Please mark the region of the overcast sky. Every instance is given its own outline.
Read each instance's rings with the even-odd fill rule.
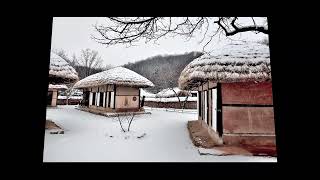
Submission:
[[[193,51],[202,51],[203,44],[198,43],[202,38],[201,34],[197,35],[187,42],[183,37],[165,38],[158,41],[158,44],[154,44],[152,41],[146,44],[143,42],[139,42],[137,46],[130,47],[128,48],[123,45],[112,46],[107,48],[91,39],[90,35],[95,33],[92,26],[96,23],[103,23],[105,19],[100,17],[56,17],[53,19],[52,40],[52,48],[59,49],[64,49],[68,54],[70,56],[75,53],[78,58],[82,49],[90,48],[97,51],[104,61],[104,65],[109,64],[116,66],[122,65],[126,63],[144,59],[152,56],[170,54],[178,54]],[[239,40],[256,41],[268,37],[261,33],[246,32],[232,37],[232,39]],[[214,50],[214,48],[231,41],[222,35],[219,40],[218,35],[206,50]],[[244,22],[248,20],[247,18],[242,18]]]

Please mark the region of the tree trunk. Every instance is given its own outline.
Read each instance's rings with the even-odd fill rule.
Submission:
[[[189,95],[189,91],[183,104],[182,110],[183,109],[184,109],[187,102]]]
[[[180,99],[178,95],[172,87],[171,89],[175,94],[178,99],[181,110],[182,109],[182,105]]]
[[[122,121],[120,115],[118,115],[118,120],[120,124],[121,128],[123,132],[126,132],[123,127],[122,125]]]
[[[136,114],[132,113],[132,116],[128,126],[128,133],[130,131],[130,127],[132,122],[135,115]]]

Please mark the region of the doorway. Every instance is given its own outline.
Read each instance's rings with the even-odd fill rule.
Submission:
[[[53,92],[52,91],[48,91],[47,100],[47,105],[50,106],[52,105],[52,100]]]

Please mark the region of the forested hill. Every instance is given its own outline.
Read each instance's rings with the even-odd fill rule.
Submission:
[[[151,92],[156,93],[165,88],[174,87],[178,86],[178,79],[182,70],[184,69],[186,65],[196,58],[203,54],[200,52],[192,52],[178,55],[166,55],[164,56],[160,55],[148,58],[144,60],[137,61],[133,63],[129,63],[122,66],[136,72],[140,74],[148,79],[154,83],[155,87],[150,88],[146,89]]]

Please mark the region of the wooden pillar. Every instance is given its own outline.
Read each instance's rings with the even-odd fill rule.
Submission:
[[[53,90],[52,95],[52,99],[51,106],[57,106],[57,90]]]
[[[221,83],[217,83],[217,130],[220,137],[222,136],[223,132],[223,122],[222,105],[222,98],[221,87]]]
[[[113,109],[116,109],[116,85],[114,85],[114,96],[112,97],[113,99]]]

